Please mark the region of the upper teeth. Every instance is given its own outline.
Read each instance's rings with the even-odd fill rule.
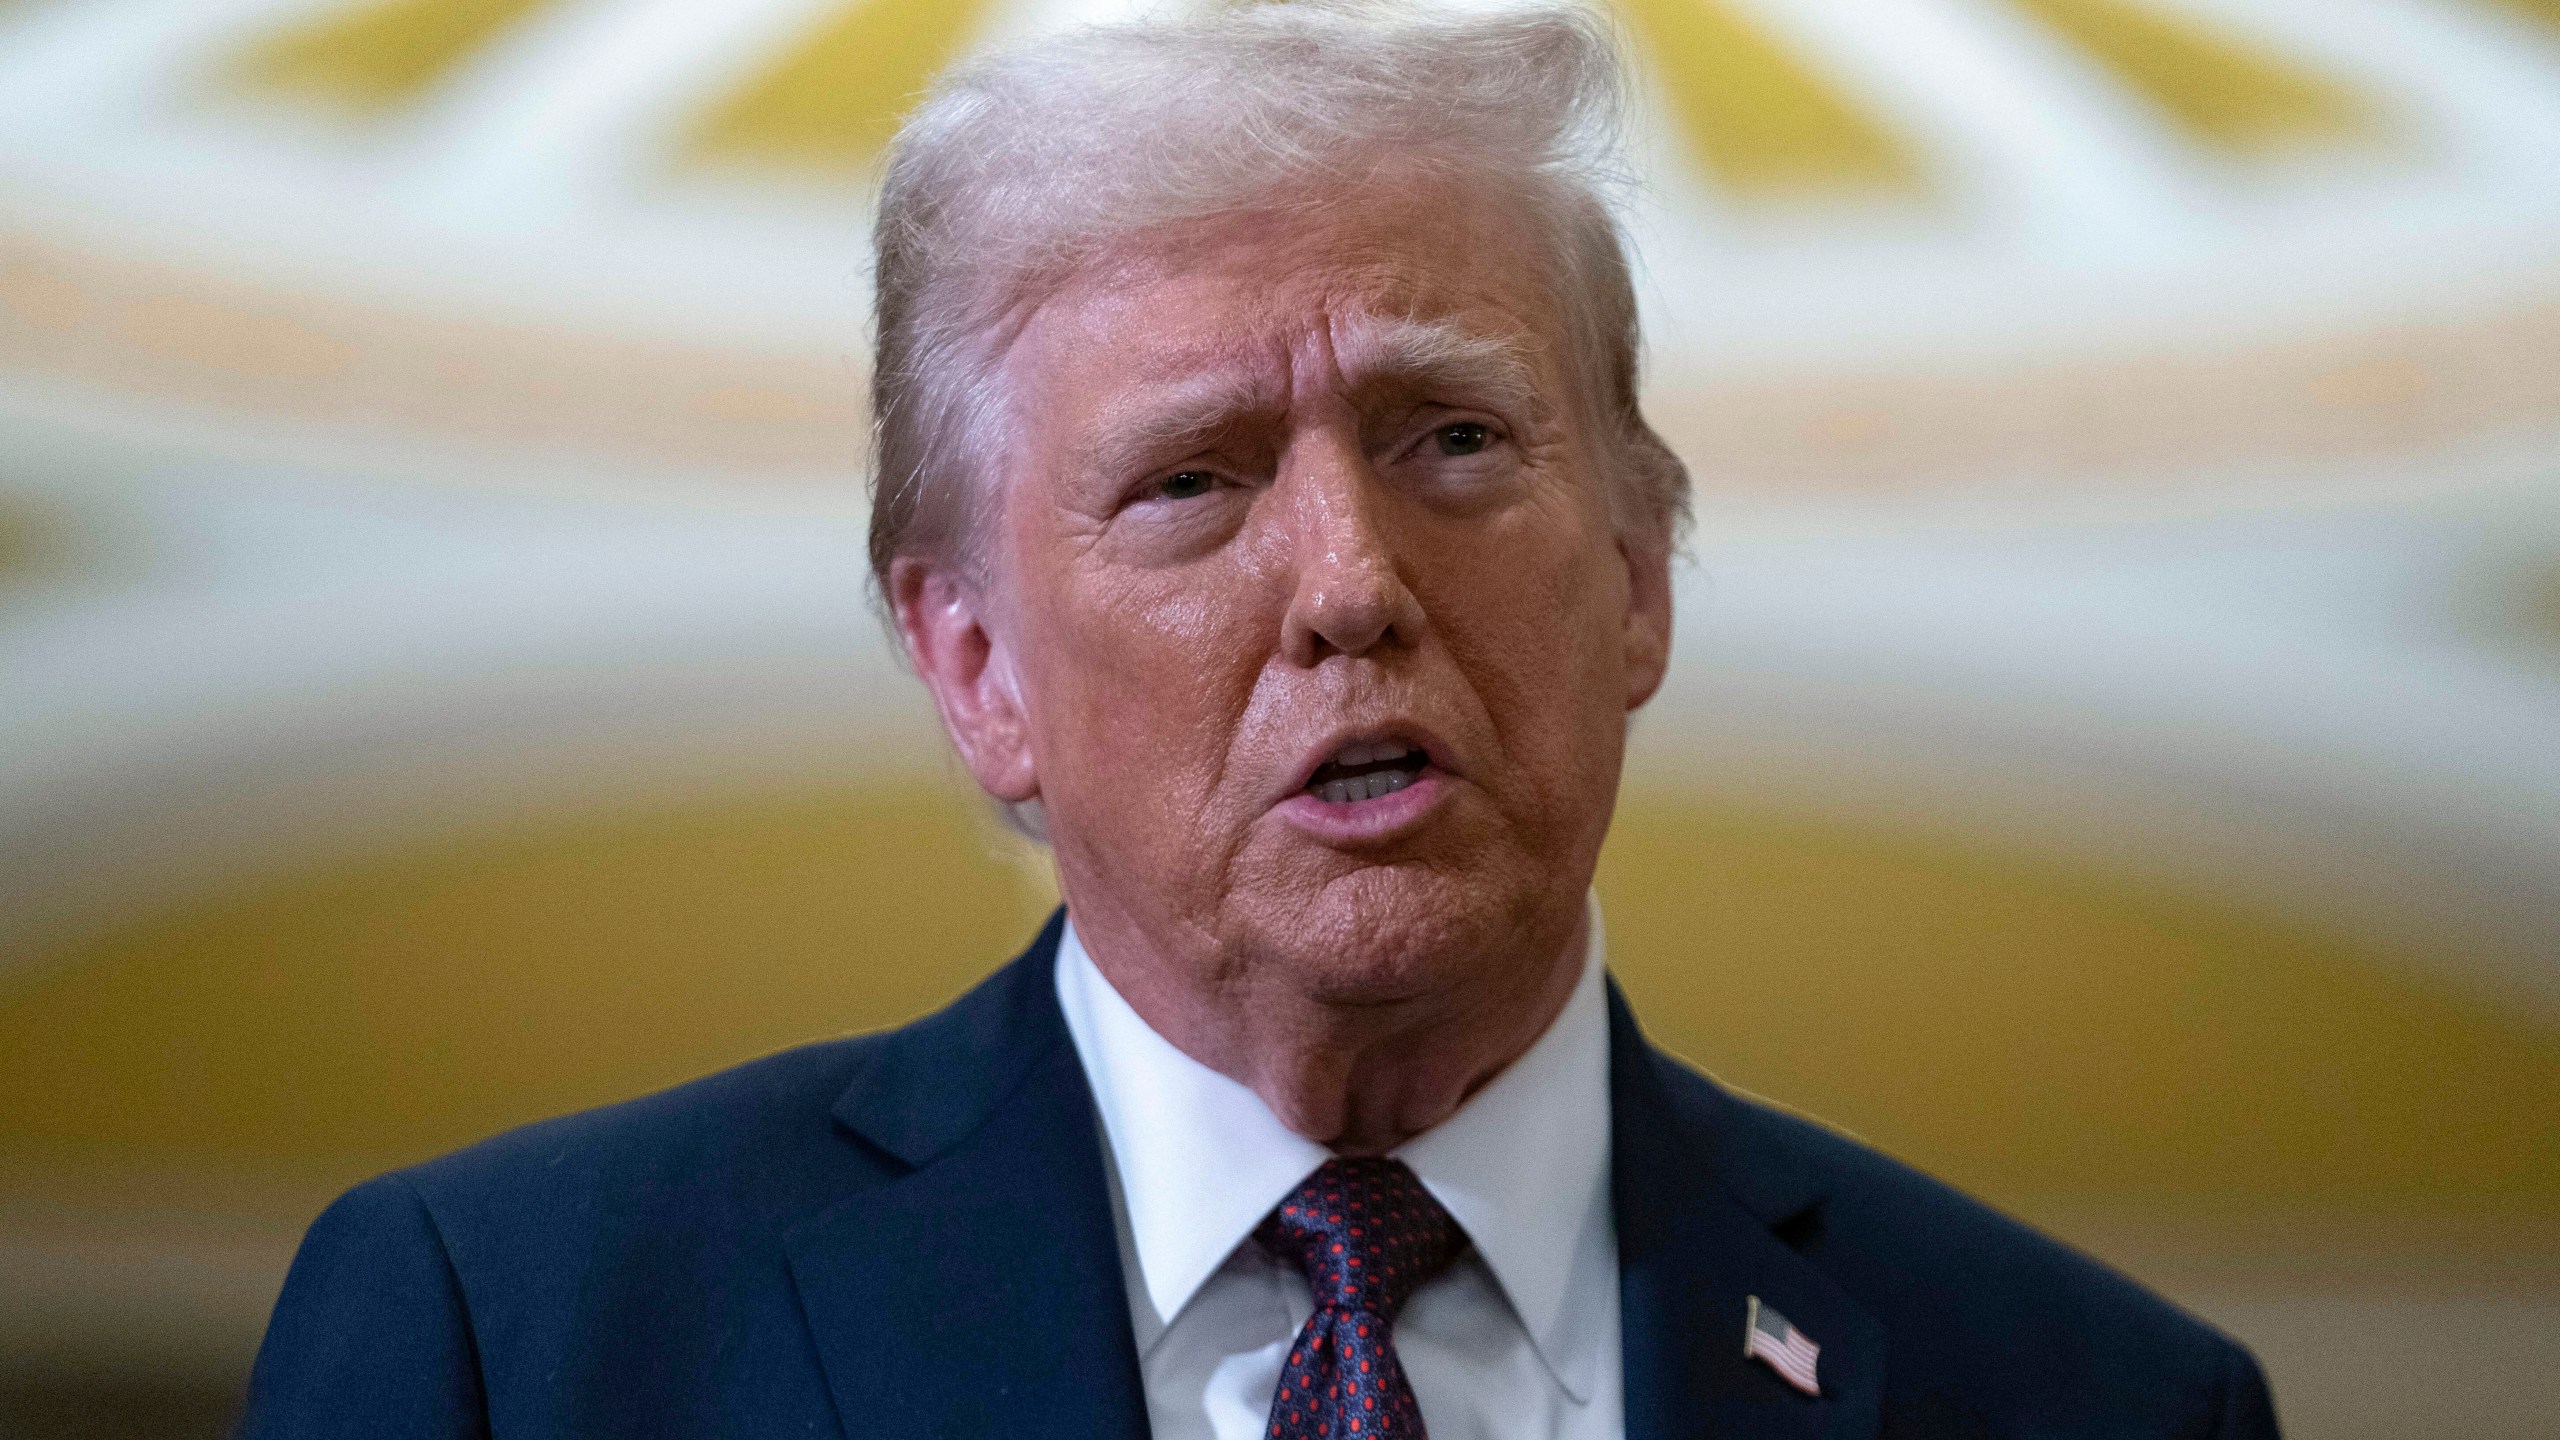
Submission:
[[[1345,804],[1377,799],[1396,792],[1415,783],[1415,777],[1408,772],[1397,770],[1371,772],[1365,775],[1329,781],[1317,788],[1318,795],[1328,803]]]
[[[1353,767],[1401,758],[1413,752],[1414,747],[1397,741],[1384,741],[1373,744],[1355,743],[1345,746],[1334,758],[1334,763],[1346,767]]]

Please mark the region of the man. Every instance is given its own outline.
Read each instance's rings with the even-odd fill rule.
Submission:
[[[807,1047],[629,1105],[533,1127],[352,1191],[312,1227],[252,1381],[248,1435],[1218,1436],[2272,1436],[2264,1384],[2242,1350],[2122,1280],[1838,1136],[1732,1096],[1647,1045],[1609,983],[1589,885],[1616,794],[1626,723],[1664,676],[1685,476],[1637,412],[1632,288],[1603,195],[1616,76],[1606,34],[1578,10],[1444,16],[1266,5],[1173,25],[1099,31],[981,62],[944,86],[900,139],[880,212],[874,564],[906,650],[977,783],[1051,843],[1066,907],[1024,955],[947,1010],[896,1032]]]

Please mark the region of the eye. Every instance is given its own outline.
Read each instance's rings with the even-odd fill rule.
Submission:
[[[1177,500],[1196,498],[1206,494],[1215,487],[1215,477],[1208,472],[1195,470],[1184,470],[1166,477],[1156,488],[1156,494],[1163,498]]]
[[[1462,422],[1440,427],[1435,433],[1437,448],[1441,454],[1449,456],[1465,456],[1479,453],[1490,443],[1492,436],[1488,427],[1480,423]]]

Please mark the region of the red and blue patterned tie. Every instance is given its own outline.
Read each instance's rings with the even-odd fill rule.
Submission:
[[[1425,1440],[1425,1428],[1390,1336],[1395,1316],[1416,1288],[1464,1252],[1469,1242],[1463,1230],[1402,1161],[1387,1157],[1334,1158],[1321,1165],[1256,1229],[1256,1238],[1273,1255],[1295,1261],[1308,1280],[1316,1307],[1288,1353],[1271,1412],[1266,1440]]]

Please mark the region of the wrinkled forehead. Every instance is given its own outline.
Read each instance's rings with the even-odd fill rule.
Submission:
[[[1382,202],[1226,217],[1126,238],[1088,258],[1029,307],[1014,352],[1014,381],[1031,389],[1072,392],[1057,399],[1100,402],[1103,392],[1196,393],[1204,405],[1224,391],[1234,404],[1275,403],[1310,383],[1363,395],[1462,382],[1472,393],[1516,407],[1551,408],[1564,381],[1555,288],[1513,226],[1508,234],[1483,204],[1426,204],[1415,197],[1391,194]]]

